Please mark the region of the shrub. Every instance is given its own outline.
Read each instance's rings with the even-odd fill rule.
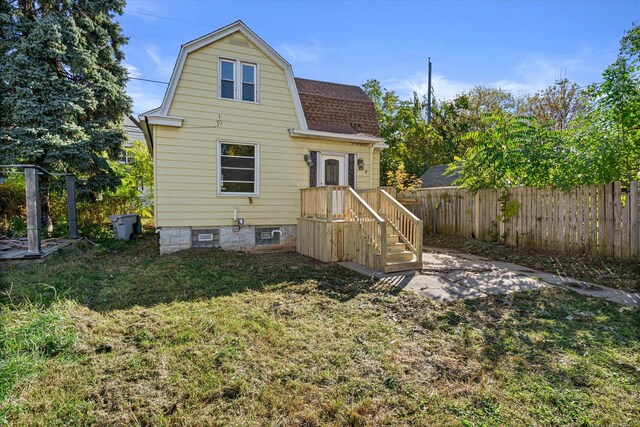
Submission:
[[[79,194],[77,202],[77,217],[79,233],[84,236],[95,238],[113,237],[109,216],[114,214],[133,213],[140,215],[144,224],[153,224],[153,169],[151,157],[146,147],[142,142],[134,141],[134,146],[125,148],[130,161],[127,165],[112,161],[111,167],[121,176],[121,184],[115,191],[96,194]],[[24,174],[10,174],[0,186],[0,234],[26,236],[26,216]],[[67,236],[68,232],[67,213],[67,196],[63,188],[64,178],[55,178],[49,194],[53,230],[50,234],[51,237]]]
[[[0,179],[4,178],[4,180],[0,185],[0,234],[5,234],[11,236],[15,234],[22,235],[26,232],[26,212],[25,199],[24,176],[21,174],[12,174],[8,175],[0,175]]]
[[[417,177],[408,173],[405,168],[404,164],[401,163],[396,170],[387,172],[387,177],[386,181],[387,185],[395,187],[398,192],[408,191],[412,191],[421,187],[422,181]]]

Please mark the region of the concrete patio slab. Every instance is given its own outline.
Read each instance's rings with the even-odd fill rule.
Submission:
[[[412,291],[418,294],[440,302],[448,302],[466,298],[475,298],[488,296],[481,290],[458,284],[442,276],[436,275],[419,274],[413,277],[404,288],[404,290]]]
[[[640,306],[640,294],[627,292],[552,274],[538,271],[512,263],[491,260],[474,255],[457,253],[428,252],[423,254],[423,270],[383,274],[356,263],[350,262],[338,263],[343,266],[368,276],[378,277],[382,283],[413,292],[440,302],[448,302],[468,298],[477,298],[486,296],[516,292],[538,290],[544,286],[559,286],[586,296],[601,298],[621,304],[632,306]]]
[[[446,274],[445,277],[459,285],[479,290],[488,294],[504,294],[513,292],[537,290],[544,286],[545,282],[505,269],[491,269],[493,270],[479,272],[471,271],[459,271]]]

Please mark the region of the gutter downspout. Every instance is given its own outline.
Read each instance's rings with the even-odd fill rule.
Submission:
[[[153,207],[154,225],[157,230],[158,228],[158,204],[156,203],[157,199],[157,185],[156,178],[157,180],[156,167],[156,158],[153,154],[153,149],[154,145],[152,132],[150,126],[147,116],[144,116],[145,124],[149,138],[150,152],[152,156],[153,164],[153,181],[154,186],[153,191]]]
[[[154,148],[153,138],[150,127],[149,122],[147,116],[144,116],[145,122],[145,123],[149,137],[149,141],[152,155],[153,155],[153,146]]]

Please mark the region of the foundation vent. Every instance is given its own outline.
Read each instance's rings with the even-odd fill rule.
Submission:
[[[256,246],[279,245],[281,236],[280,227],[256,227],[255,232],[255,238]]]
[[[192,229],[191,234],[191,244],[192,248],[220,248],[220,234],[219,229]]]

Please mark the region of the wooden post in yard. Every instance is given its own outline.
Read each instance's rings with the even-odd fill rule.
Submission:
[[[26,198],[28,250],[26,256],[39,258],[42,254],[41,247],[41,225],[39,195],[39,187],[38,168],[34,166],[29,166],[24,168]]]

